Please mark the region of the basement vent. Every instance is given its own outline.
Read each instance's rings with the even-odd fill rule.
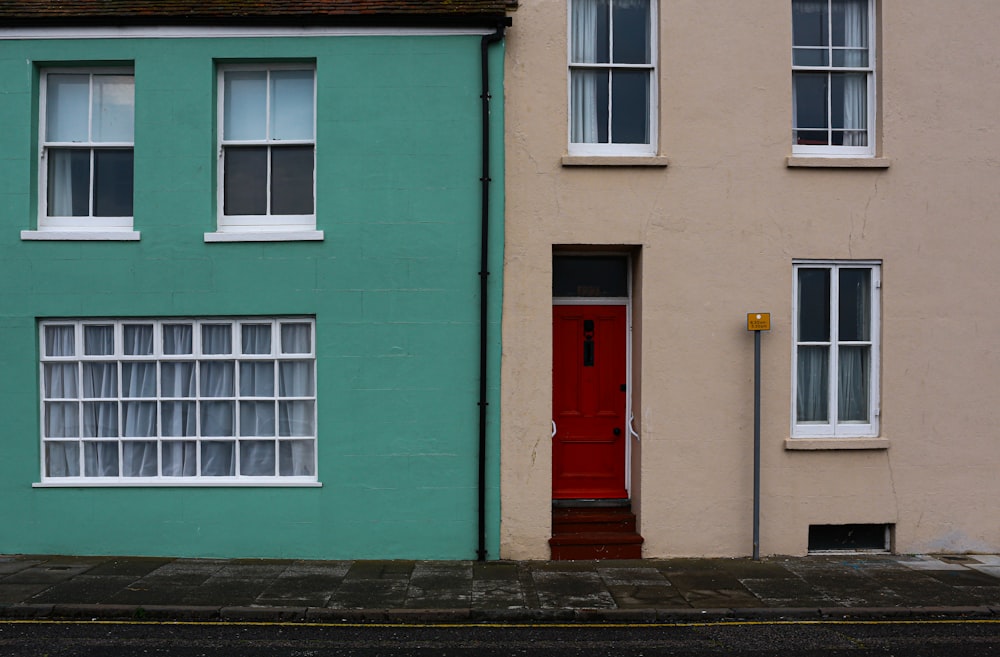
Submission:
[[[891,548],[891,525],[885,524],[848,524],[844,525],[809,525],[808,548],[809,553],[842,552],[889,552]]]

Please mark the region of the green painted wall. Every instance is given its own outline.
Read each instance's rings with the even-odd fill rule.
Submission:
[[[0,280],[0,553],[50,553],[319,558],[474,558],[477,545],[480,161],[480,37],[454,35],[212,39],[0,40]],[[37,320],[52,317],[315,315],[316,319],[319,488],[40,488],[39,390]],[[215,66],[221,61],[315,60],[317,79],[317,227],[326,232],[323,242],[204,243],[204,234],[216,228]],[[35,228],[37,207],[37,90],[39,69],[52,64],[134,62],[136,94],[134,215],[140,242],[75,242],[21,241],[20,230]],[[502,126],[502,47],[491,46],[493,159],[491,195],[488,552],[495,559],[499,550],[498,440],[503,191]]]

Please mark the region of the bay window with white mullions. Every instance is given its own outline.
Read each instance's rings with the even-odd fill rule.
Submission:
[[[295,65],[259,67],[226,67],[219,71],[220,125],[220,176],[221,185],[219,231],[314,230],[315,226],[315,73],[312,66]]]
[[[656,80],[655,76],[656,42],[654,35],[655,7],[653,0],[570,0],[569,37],[569,155],[649,156],[656,153]]]
[[[875,91],[875,29],[874,0],[792,0],[793,45],[792,52],[793,120],[793,154],[833,157],[862,157],[874,155]]]
[[[254,318],[237,319],[126,319],[41,322],[40,329],[42,457],[42,484],[159,485],[307,484],[316,482],[316,391],[314,321],[310,318]]]
[[[41,183],[39,229],[76,230],[131,230],[133,222],[134,76],[131,70],[60,71],[51,70],[42,72],[40,84],[41,126],[41,163],[39,179]]]
[[[792,437],[874,437],[878,435],[879,309],[880,267],[875,263],[837,262],[801,262],[794,265],[794,295],[793,414]]]

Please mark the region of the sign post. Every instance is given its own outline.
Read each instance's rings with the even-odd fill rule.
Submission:
[[[754,332],[754,463],[753,518],[753,560],[757,561],[760,557],[760,414],[760,389],[761,367],[760,363],[761,343],[761,331],[770,331],[770,313],[747,313],[747,330]]]

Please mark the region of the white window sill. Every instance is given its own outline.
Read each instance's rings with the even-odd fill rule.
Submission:
[[[81,241],[140,241],[141,232],[126,230],[93,230],[89,231],[71,230],[23,230],[20,234],[21,240]]]
[[[257,231],[240,231],[233,230],[227,231],[204,233],[204,242],[265,242],[288,241],[324,241],[324,232],[320,230]]]
[[[562,166],[594,166],[635,167],[665,167],[669,166],[669,160],[666,156],[656,155],[641,156],[625,155],[610,156],[594,155],[564,155],[561,159]]]
[[[787,438],[784,444],[786,450],[876,450],[884,450],[889,448],[891,442],[885,438]]]
[[[139,479],[125,480],[111,480],[68,478],[64,481],[52,480],[32,483],[32,488],[81,488],[104,487],[118,488],[137,487],[141,488],[166,487],[250,487],[267,488],[290,487],[315,488],[324,486],[320,481],[238,481],[228,480],[213,481],[209,479],[193,481],[172,481],[160,479],[143,480]]]
[[[792,155],[786,157],[786,166],[792,168],[798,167],[807,168],[862,168],[883,169],[890,168],[891,159],[880,157],[833,157]]]

